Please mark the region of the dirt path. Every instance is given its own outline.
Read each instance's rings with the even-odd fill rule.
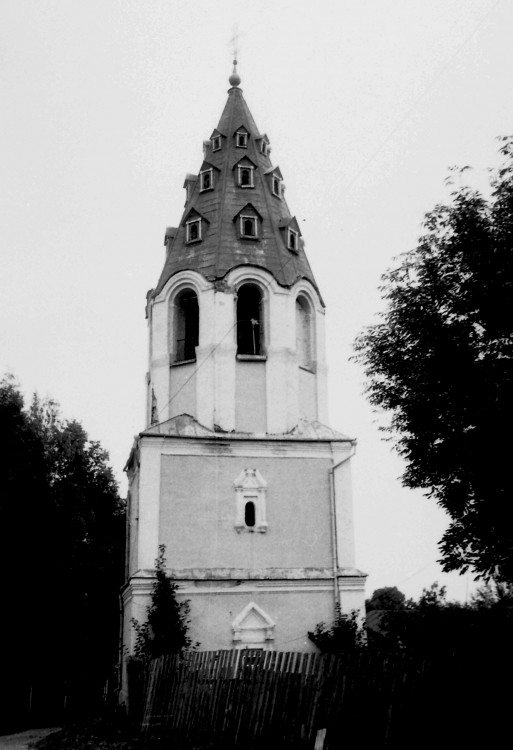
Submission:
[[[29,744],[59,730],[59,728],[46,728],[42,729],[32,729],[14,734],[8,735],[0,735],[0,750],[27,750]]]

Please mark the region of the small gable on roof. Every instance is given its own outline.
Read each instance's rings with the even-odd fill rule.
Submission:
[[[175,237],[177,232],[178,231],[176,227],[167,227],[166,229],[164,243],[165,245],[172,241]]]
[[[187,222],[195,219],[200,219],[204,221],[208,224],[210,224],[209,220],[193,207],[185,214],[182,222],[182,226],[186,226]]]
[[[283,176],[279,167],[277,166],[265,171],[265,175],[274,175],[278,177],[279,179],[283,179]]]
[[[183,187],[185,188],[189,185],[188,184],[197,182],[199,176],[188,173],[186,175]]]
[[[280,230],[284,230],[289,228],[295,230],[301,237],[301,231],[299,225],[295,216],[291,217],[285,217],[280,219],[278,225]]]
[[[234,223],[238,218],[238,217],[242,215],[249,216],[256,216],[261,222],[263,219],[262,215],[259,212],[252,204],[248,202],[238,213],[236,213],[232,220]]]
[[[223,138],[226,138],[226,135],[222,133],[216,128],[215,128],[212,133],[210,137],[210,139],[214,138],[219,136]]]
[[[200,168],[200,172],[203,171],[210,169],[214,169],[218,172],[220,172],[220,169],[214,165],[209,162],[205,160],[202,164]]]
[[[232,171],[236,169],[237,166],[252,166],[253,168],[258,169],[258,165],[249,157],[245,155],[235,161],[232,167]]]
[[[249,131],[242,123],[234,132],[233,134],[234,136],[238,133],[244,133],[249,135]]]

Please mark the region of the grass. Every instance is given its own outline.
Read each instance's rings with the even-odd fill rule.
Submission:
[[[31,745],[32,750],[128,750],[157,749],[157,745],[150,746],[142,737],[135,735],[128,728],[109,726],[102,722],[95,722],[88,725],[71,725]]]
[[[200,745],[170,741],[169,737],[164,741],[158,737],[151,737],[141,736],[127,721],[119,720],[113,721],[99,720],[83,725],[71,725],[31,745],[32,750],[171,750],[229,750],[228,745],[214,742]]]

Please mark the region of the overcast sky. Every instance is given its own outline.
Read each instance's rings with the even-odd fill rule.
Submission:
[[[473,588],[472,578],[441,574],[437,544],[447,521],[432,501],[401,486],[402,463],[378,434],[376,420],[363,394],[363,374],[349,359],[355,337],[380,309],[379,280],[396,255],[415,247],[425,213],[449,195],[444,183],[449,165],[471,165],[473,183],[486,189],[488,167],[498,164],[496,136],[513,133],[513,2],[506,0],[257,0],[2,0],[0,4],[0,143],[1,171],[0,372],[13,371],[28,396],[34,390],[59,400],[65,417],[74,417],[108,450],[123,492],[127,491],[123,470],[135,433],[144,428],[144,386],[147,367],[146,291],[155,286],[164,261],[164,227],[179,224],[184,204],[183,182],[186,172],[197,172],[202,162],[202,143],[217,124],[226,100],[232,55],[230,40],[238,25],[241,88],[259,129],[271,139],[273,162],[283,173],[289,207],[300,223],[309,259],[327,306],[327,322],[331,426],[359,439],[353,479],[358,567],[369,574],[367,591],[393,584],[412,597],[436,580],[447,584],[450,597],[463,599]]]

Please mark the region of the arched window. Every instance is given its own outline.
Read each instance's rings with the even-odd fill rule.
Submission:
[[[236,494],[236,503],[235,526],[237,533],[266,533],[268,528],[266,517],[266,497],[267,483],[257,469],[246,468],[241,471],[234,483]]]
[[[245,284],[238,290],[237,299],[237,353],[241,355],[261,355],[263,351],[262,294],[257,286],[250,284]]]
[[[190,289],[186,289],[179,293],[175,300],[174,346],[175,362],[191,360],[196,359],[196,354],[195,349],[198,344],[199,328],[199,312],[198,301],[196,293]]]
[[[299,296],[296,300],[296,347],[298,362],[299,366],[310,368],[312,363],[312,318],[310,305],[305,297]]]
[[[248,501],[245,505],[244,520],[246,527],[250,528],[254,527],[256,522],[255,503],[252,501]]]

